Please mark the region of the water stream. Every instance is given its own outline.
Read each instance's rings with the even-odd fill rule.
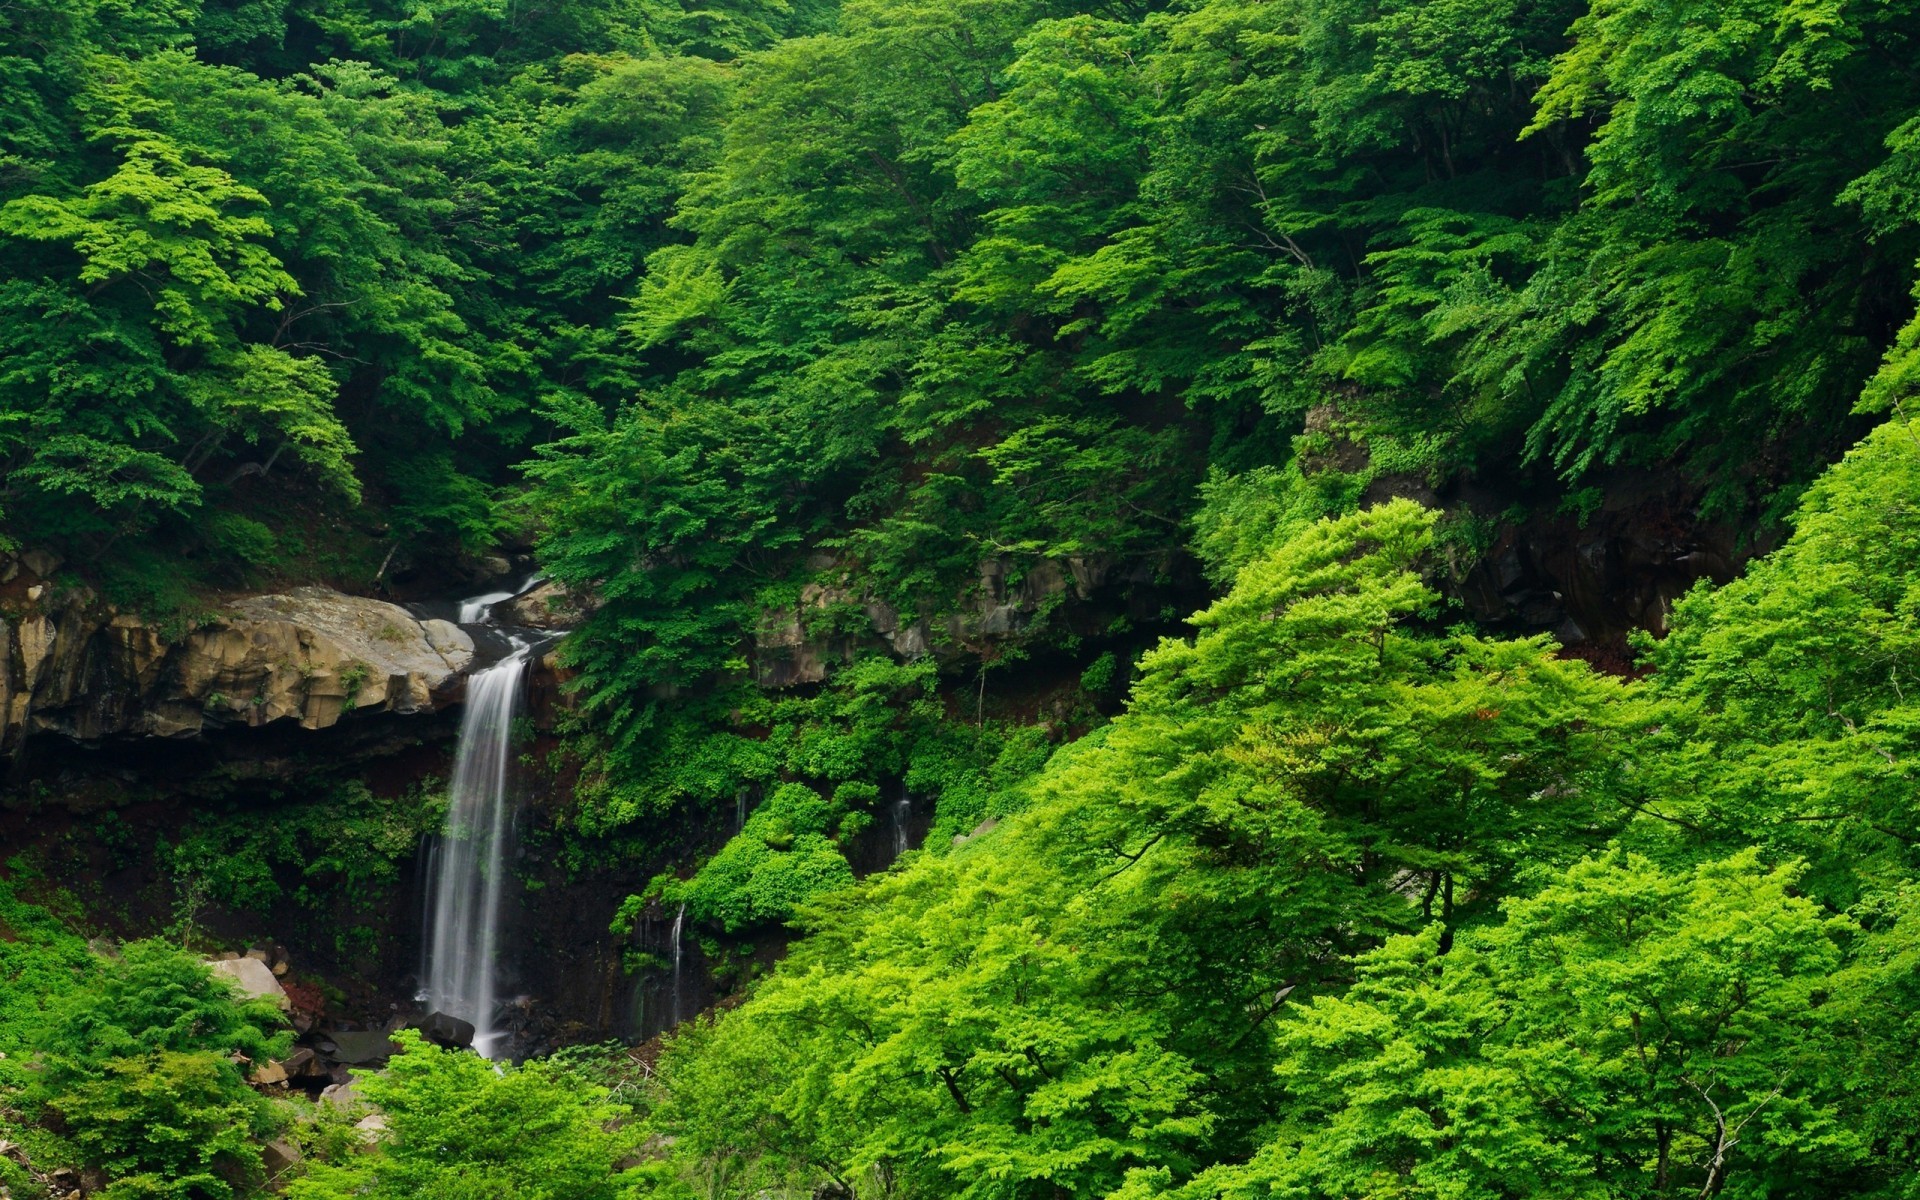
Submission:
[[[508,633],[509,653],[497,663],[470,674],[450,785],[447,818],[426,859],[430,882],[424,919],[420,1001],[431,1011],[444,1012],[473,1024],[475,1051],[491,1058],[502,1040],[495,1025],[502,895],[510,864],[512,824],[518,798],[513,787],[513,723],[532,652],[527,639]],[[461,602],[462,624],[488,622],[491,606],[520,592],[491,593]]]
[[[499,602],[516,597],[530,590],[544,578],[543,574],[536,572],[518,586],[516,590],[491,592],[461,600],[459,607],[458,623],[462,625],[480,624],[491,620],[491,608]]]
[[[902,795],[891,807],[893,839],[893,857],[897,860],[911,849],[911,829],[912,807],[911,795],[903,790]]]
[[[493,1049],[499,919],[514,798],[510,795],[511,727],[529,654],[524,644],[502,661],[470,677],[451,784],[447,820],[432,860],[431,906],[426,931],[425,1001],[430,1008],[461,1018],[475,1026],[474,1047],[485,1056]]]
[[[672,947],[672,966],[671,1027],[676,1027],[682,1022],[681,999],[682,987],[683,943],[682,936],[686,906],[683,902],[676,913],[670,935]]]

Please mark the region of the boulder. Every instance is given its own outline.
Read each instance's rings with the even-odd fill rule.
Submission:
[[[979,823],[970,833],[963,835],[957,835],[952,838],[952,845],[958,847],[987,834],[998,828],[1000,823],[997,818],[989,818]]]
[[[283,1010],[290,1008],[290,1001],[280,982],[265,963],[253,958],[240,958],[208,961],[206,965],[217,974],[229,977],[237,984],[240,991],[249,998],[264,998],[272,1000]]]
[[[292,1142],[282,1139],[275,1139],[264,1144],[261,1149],[262,1164],[270,1177],[282,1175],[301,1162],[303,1156],[298,1146]]]
[[[570,629],[578,626],[598,605],[594,599],[571,591],[554,581],[545,581],[528,591],[501,604],[495,612],[511,624],[545,629]]]
[[[395,1047],[388,1034],[383,1031],[336,1031],[328,1034],[327,1038],[335,1046],[332,1055],[339,1062],[356,1065],[372,1064],[385,1061],[394,1051]]]
[[[471,1047],[476,1028],[469,1022],[447,1013],[437,1011],[428,1015],[420,1025],[421,1034],[427,1040],[442,1047],[451,1049]]]
[[[374,1112],[356,1122],[355,1127],[364,1148],[370,1149],[380,1140],[387,1130],[387,1123],[383,1115]]]
[[[315,586],[234,599],[195,628],[181,634],[105,605],[84,588],[54,589],[20,611],[0,612],[0,750],[11,749],[29,735],[50,731],[83,741],[129,736],[192,737],[214,727],[292,722],[310,730],[332,725],[354,710],[422,713],[454,698],[459,678],[475,658],[472,639],[451,622],[418,619],[398,605]]]

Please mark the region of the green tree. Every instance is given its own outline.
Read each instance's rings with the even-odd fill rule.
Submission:
[[[808,914],[812,934],[746,1005],[670,1056],[664,1127],[687,1137],[690,1155],[750,1173],[813,1172],[857,1186],[870,1177],[917,1194],[1004,1196],[1107,1193],[1135,1168],[1186,1175],[1252,1150],[1273,1095],[1271,1019],[1295,990],[1333,986],[1349,957],[1431,915],[1466,920],[1530,863],[1573,859],[1622,812],[1602,794],[1622,689],[1532,642],[1492,643],[1463,634],[1435,635],[1412,623],[1436,601],[1413,568],[1429,545],[1433,514],[1401,501],[1309,528],[1243,569],[1233,592],[1200,616],[1194,643],[1168,641],[1146,658],[1127,715],[1061,753],[1029,787],[1030,807],[976,846],[911,865]]]
[[[518,1068],[497,1066],[469,1052],[444,1050],[423,1042],[413,1030],[395,1035],[402,1048],[385,1071],[361,1076],[357,1091],[381,1113],[386,1126],[372,1152],[344,1164],[319,1164],[287,1189],[292,1200],[335,1200],[347,1197],[442,1200],[511,1195],[540,1200],[609,1200],[627,1193],[619,1164],[636,1148],[637,1135],[624,1109],[607,1101],[606,1089],[539,1061]]]
[[[1793,868],[1765,869],[1751,851],[1676,874],[1621,852],[1578,863],[1506,907],[1504,922],[1468,933],[1443,955],[1440,927],[1393,940],[1360,960],[1355,986],[1343,996],[1318,998],[1280,1026],[1278,1131],[1248,1165],[1221,1169],[1186,1188],[1186,1194],[1428,1197],[1804,1195],[1846,1172],[1867,1147],[1843,1119],[1831,1082],[1845,1067],[1824,1000],[1848,926],[1792,892]],[[1131,1194],[1151,1194],[1142,1178]]]

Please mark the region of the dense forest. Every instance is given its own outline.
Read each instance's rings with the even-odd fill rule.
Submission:
[[[672,978],[670,1019],[593,1029],[498,1063],[403,1027],[341,1102],[282,1086],[310,1031],[207,967],[215,926],[347,901],[389,907],[448,810],[446,771],[356,768],[261,782],[238,769],[141,776],[162,751],[49,727],[9,744],[0,827],[0,1198],[747,1200],[1920,1198],[1920,434],[1906,407],[1920,384],[1920,5],[1903,0],[1168,0],[8,0],[0,5],[0,552],[0,713],[40,685],[20,639],[83,608],[164,648],[219,626],[234,599],[314,586],[412,603],[535,565],[572,629],[544,661],[553,696],[518,761],[547,780],[515,876],[529,895],[577,878],[611,890],[583,910],[629,975]],[[73,849],[158,869],[170,912],[121,904],[63,865]],[[682,1012],[682,940],[696,947],[711,993]],[[74,693],[111,711],[104,665],[74,668]],[[354,663],[337,700],[350,713],[379,680]],[[385,926],[369,922],[338,953],[372,959]],[[341,979],[295,985],[348,1006]]]

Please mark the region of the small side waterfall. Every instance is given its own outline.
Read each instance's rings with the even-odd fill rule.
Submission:
[[[671,1027],[676,1027],[682,1022],[682,1009],[683,929],[686,907],[684,901],[678,908],[670,931],[672,964]]]
[[[497,1037],[494,1028],[496,992],[495,960],[513,803],[510,786],[511,728],[530,654],[524,643],[516,643],[514,652],[494,666],[470,676],[450,789],[450,802],[444,830],[429,859],[432,880],[424,941],[426,948],[422,1000],[431,1008],[473,1023],[475,1050],[490,1058]]]
[[[903,790],[901,797],[891,807],[893,842],[893,856],[895,861],[911,849],[911,837],[910,824],[912,816],[912,804],[911,795]]]
[[[462,625],[478,624],[490,620],[492,607],[499,602],[513,598],[530,590],[544,578],[543,574],[535,572],[514,590],[488,593],[462,600],[459,607],[458,623]]]

